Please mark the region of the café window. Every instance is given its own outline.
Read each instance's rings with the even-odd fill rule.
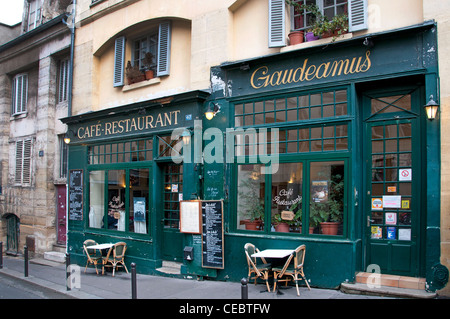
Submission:
[[[151,167],[153,158],[153,138],[90,146],[88,150],[88,161],[90,165],[89,176],[89,209],[88,213],[89,227],[131,233],[148,234],[149,220]]]
[[[267,233],[288,233],[292,235],[343,235],[345,211],[345,161],[312,161],[307,160],[299,162],[281,163],[271,168],[260,164],[245,164],[237,166],[237,229]],[[310,176],[307,181],[304,176]]]
[[[300,5],[316,5],[321,13],[330,21],[337,15],[348,14],[348,0],[294,0],[294,2]],[[307,10],[303,10],[296,6],[294,8],[293,14],[294,30],[304,30],[311,26],[314,21],[314,17],[311,12]]]
[[[128,169],[94,170],[89,171],[89,227],[93,228],[113,230],[124,232],[147,234],[148,230],[149,212],[150,172],[149,168],[132,168]]]

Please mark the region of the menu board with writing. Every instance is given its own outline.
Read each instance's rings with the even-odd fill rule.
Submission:
[[[83,170],[79,169],[74,170],[70,170],[69,175],[69,193],[68,210],[69,220],[75,220],[79,221],[83,219]]]
[[[201,201],[180,201],[180,232],[185,233],[201,234]]]
[[[224,269],[223,238],[223,202],[220,200],[206,200],[201,202],[202,224],[202,267]]]

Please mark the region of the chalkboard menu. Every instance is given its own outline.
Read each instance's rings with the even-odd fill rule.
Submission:
[[[224,268],[223,247],[223,204],[221,200],[213,201],[201,201],[202,223],[202,266],[209,268],[217,268],[222,269]]]
[[[68,210],[69,220],[77,220],[79,221],[83,219],[83,170],[79,169],[75,170],[70,170],[69,175],[69,193]]]

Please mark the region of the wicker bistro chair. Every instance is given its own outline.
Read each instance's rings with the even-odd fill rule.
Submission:
[[[291,279],[295,281],[298,297],[299,295],[298,281],[303,279],[308,287],[309,291],[311,289],[307,280],[304,273],[303,269],[306,247],[305,245],[300,245],[302,246],[297,247],[293,253],[289,256],[283,268],[273,268],[274,276],[274,293],[276,289],[277,282],[283,282],[283,281],[287,284]],[[281,279],[286,276],[288,278]],[[291,264],[293,259],[293,265]]]
[[[88,239],[83,242],[83,250],[87,257],[87,260],[85,269],[85,273],[89,264],[93,264],[95,267],[97,275],[98,273],[97,264],[101,264],[102,262],[102,257],[101,252],[95,249],[91,249],[87,248],[88,246],[97,245],[97,244],[94,240]]]
[[[112,277],[113,276],[114,278],[115,273],[115,269],[119,267],[124,267],[127,273],[128,273],[128,271],[124,261],[125,252],[127,247],[126,248],[126,243],[122,242],[118,242],[108,250],[107,256],[103,258],[102,267],[102,274],[103,276],[105,267],[112,267],[113,271]]]
[[[271,264],[266,262],[265,258],[261,258],[262,264],[258,264],[255,257],[251,257],[251,255],[259,251],[253,244],[247,243],[244,247],[248,265],[248,276],[249,280],[255,279],[255,286],[257,282],[257,278],[260,278],[266,281],[267,290],[270,292],[270,286],[268,280],[271,268]],[[254,276],[252,279],[252,274]]]

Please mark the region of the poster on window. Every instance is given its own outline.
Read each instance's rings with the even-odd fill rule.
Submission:
[[[323,180],[319,181],[312,181],[311,184],[311,188],[312,200],[315,202],[326,202],[328,199],[328,181],[326,180]]]
[[[145,222],[145,216],[146,208],[145,197],[134,197],[134,221],[137,222]]]

